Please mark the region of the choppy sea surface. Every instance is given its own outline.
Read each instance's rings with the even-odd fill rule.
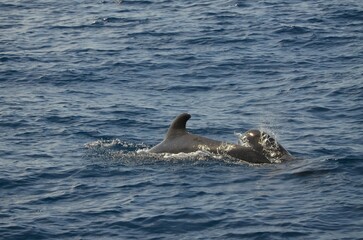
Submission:
[[[362,239],[363,235],[363,28],[363,1],[231,0],[224,1],[208,0],[195,1],[149,0],[102,1],[4,0],[0,5],[0,239]],[[189,112],[193,117],[187,124],[190,132],[223,141],[237,142],[236,134],[254,128],[267,130],[297,159],[288,163],[256,165],[201,153],[172,156],[152,156],[144,151],[161,141],[172,119],[181,112]]]

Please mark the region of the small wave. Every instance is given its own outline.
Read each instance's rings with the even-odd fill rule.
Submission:
[[[328,112],[332,110],[330,109],[325,107],[317,106],[310,106],[309,108],[308,106],[307,112],[316,113],[320,114],[324,112]]]
[[[168,88],[169,91],[176,92],[183,92],[188,93],[199,92],[197,93],[203,92],[207,92],[211,90],[212,88],[213,87],[203,85],[201,86],[202,85],[186,86],[182,86],[178,85],[176,86],[172,86]]]
[[[337,169],[335,168],[329,168],[325,169],[305,169],[299,170],[295,172],[294,172],[291,174],[300,177],[318,176],[320,176],[328,174],[333,172]]]
[[[333,13],[331,17],[331,18],[336,19],[340,19],[346,21],[359,21],[363,20],[363,11],[359,10],[352,9],[354,10],[338,10]]]
[[[283,33],[294,34],[303,34],[311,32],[309,31],[311,30],[305,27],[295,26],[282,26],[282,27],[275,31],[275,33],[279,33],[279,34]]]
[[[294,164],[290,165],[291,169],[286,172],[286,176],[289,180],[291,177],[306,178],[317,178],[336,175],[341,172],[348,172],[352,173],[355,172],[358,174],[362,172],[362,168],[361,163],[363,157],[351,156],[350,157],[338,158],[315,159],[307,159],[303,161],[295,161]]]

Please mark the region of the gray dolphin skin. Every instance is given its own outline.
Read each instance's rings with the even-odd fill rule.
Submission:
[[[237,159],[252,163],[270,163],[275,162],[271,159],[278,159],[282,161],[291,160],[292,156],[280,145],[271,137],[267,134],[258,130],[251,130],[245,133],[241,139],[240,143],[248,146],[242,146],[242,145],[219,141],[196,135],[187,132],[186,127],[186,123],[191,117],[191,115],[187,113],[182,113],[173,120],[167,132],[163,141],[149,150],[152,153],[188,153],[203,150],[216,154],[225,154]]]

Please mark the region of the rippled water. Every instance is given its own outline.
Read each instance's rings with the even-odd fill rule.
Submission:
[[[344,239],[358,239],[363,236],[362,131],[363,115],[363,4],[359,1],[211,1],[77,1],[23,1],[0,2],[0,170],[0,236],[4,239],[222,239]],[[181,112],[189,112],[192,116],[187,128],[193,133],[228,142],[237,142],[235,134],[254,128],[265,129],[298,159],[285,164],[253,165],[203,153],[172,156],[154,156],[143,151],[161,141],[172,119]]]

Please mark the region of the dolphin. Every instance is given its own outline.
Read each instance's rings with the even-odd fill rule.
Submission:
[[[235,144],[226,142],[219,141],[196,135],[189,133],[186,129],[186,123],[191,117],[191,115],[187,113],[182,113],[173,120],[165,136],[163,141],[150,149],[149,152],[154,153],[186,153],[195,152],[199,150],[204,150],[216,154],[227,155],[231,157],[252,163],[273,163],[277,159],[280,161],[291,160],[292,156],[279,144],[270,136],[266,133],[258,130],[248,130],[240,139],[239,144]]]

